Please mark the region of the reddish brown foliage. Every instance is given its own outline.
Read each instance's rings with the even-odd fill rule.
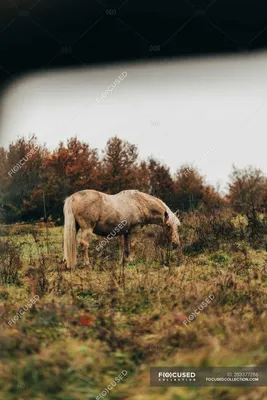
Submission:
[[[219,208],[226,205],[226,202],[212,186],[208,185],[196,169],[185,166],[181,167],[173,178],[168,167],[155,159],[151,158],[147,161],[138,161],[138,150],[135,145],[116,137],[109,139],[101,159],[97,150],[90,147],[88,143],[81,142],[76,138],[69,139],[66,144],[60,142],[58,147],[52,152],[37,143],[36,136],[27,140],[23,138],[11,143],[8,150],[0,149],[1,184],[2,188],[0,195],[2,207],[8,217],[6,221],[37,219],[43,218],[44,214],[51,219],[62,218],[62,209],[64,198],[77,191],[87,189],[93,189],[110,193],[115,193],[127,189],[138,189],[156,196],[160,198],[170,206],[174,211],[178,209],[185,211],[199,209],[209,212],[215,208]],[[241,189],[245,184],[242,179],[237,178],[231,183],[228,201],[236,207],[240,202],[245,190]],[[267,195],[267,182],[261,177],[257,187],[261,186],[260,195],[261,209],[266,205]],[[17,172],[10,175],[7,173],[34,148],[34,153],[21,167]],[[257,196],[259,192],[257,188]]]

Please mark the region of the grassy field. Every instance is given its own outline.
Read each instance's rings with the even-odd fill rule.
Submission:
[[[267,399],[267,388],[185,388],[154,388],[149,386],[149,366],[226,366],[267,365],[267,254],[264,248],[253,249],[245,243],[222,243],[215,250],[209,249],[199,252],[186,252],[179,266],[172,259],[169,267],[161,267],[159,259],[159,253],[151,235],[142,234],[137,244],[137,261],[126,266],[124,278],[119,264],[120,254],[120,240],[116,239],[100,252],[96,251],[97,237],[89,249],[93,269],[81,267],[67,272],[61,262],[62,252],[62,227],[55,227],[47,229],[36,226],[16,225],[2,228],[0,260],[1,268],[0,311],[2,315],[1,338],[2,367],[0,372],[1,396],[4,400],[22,399],[77,400],[95,399],[102,390],[124,370],[128,373],[103,399],[154,400],[162,399],[177,400],[208,400],[221,399],[256,400]],[[210,295],[214,295],[214,299],[195,319],[186,325],[181,321],[188,316]],[[24,305],[28,304],[34,295],[37,301],[14,322],[14,317]]]

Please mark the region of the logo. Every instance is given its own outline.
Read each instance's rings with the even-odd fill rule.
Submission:
[[[174,372],[160,372],[162,371],[158,372],[158,380],[159,382],[164,381],[195,381],[196,374],[195,372],[185,371],[187,372],[183,371],[179,372],[180,371]]]

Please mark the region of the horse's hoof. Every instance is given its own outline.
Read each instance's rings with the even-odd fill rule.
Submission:
[[[160,265],[162,265],[162,267],[170,267],[170,264],[168,263],[164,263]]]
[[[169,266],[164,265],[162,268],[163,270],[168,271],[169,271]]]

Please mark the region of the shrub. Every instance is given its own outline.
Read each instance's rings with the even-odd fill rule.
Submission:
[[[11,243],[7,242],[0,242],[0,282],[3,284],[19,284],[18,272],[22,268],[22,264],[18,250],[15,246],[11,245]]]
[[[239,232],[235,227],[232,221],[232,213],[228,210],[219,210],[210,215],[201,214],[197,211],[192,212],[185,216],[183,223],[182,240],[184,244],[184,248],[186,252],[200,252],[206,249],[213,250],[218,250],[222,242],[233,241],[241,238]]]

